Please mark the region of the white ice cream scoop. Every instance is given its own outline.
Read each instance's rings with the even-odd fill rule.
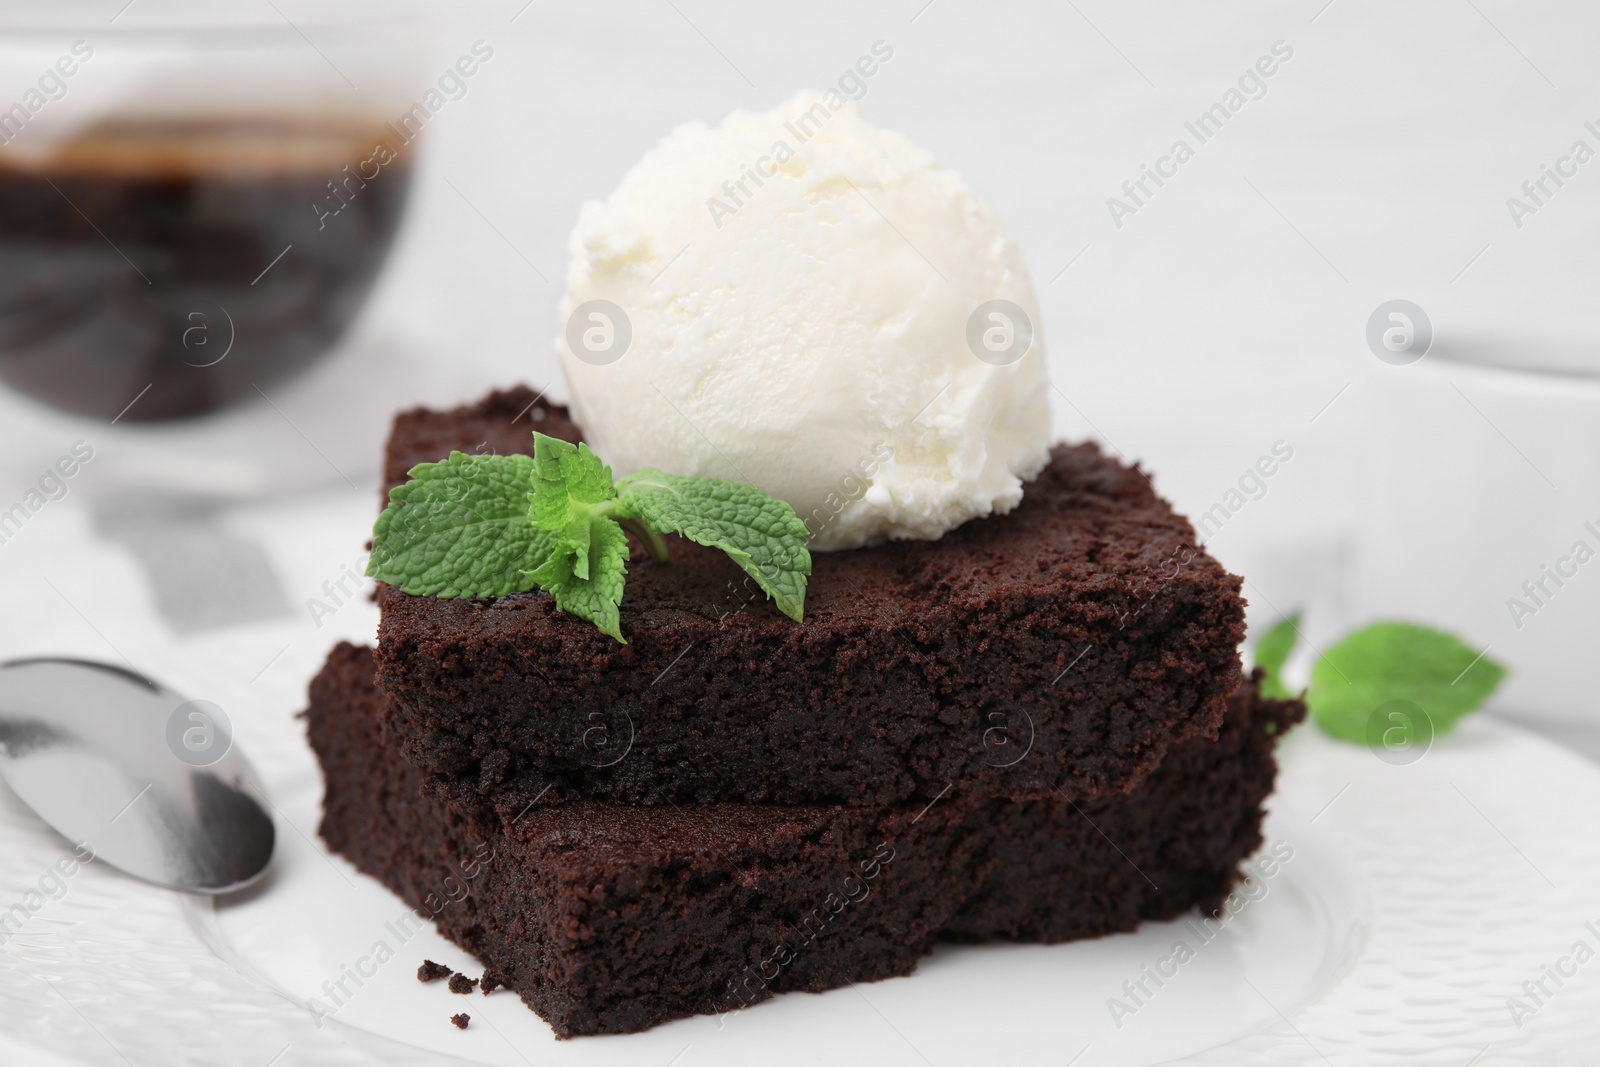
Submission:
[[[571,263],[558,345],[574,413],[590,445],[619,475],[644,468],[747,482],[789,502],[811,529],[813,550],[851,548],[892,539],[933,539],[971,519],[1011,510],[1046,461],[1051,427],[1036,300],[1022,257],[997,218],[958,177],[902,137],[869,125],[839,93],[801,95],[770,113],[735,113],[713,130],[697,123],[678,128],[637,164],[607,200],[586,204],[570,240]]]

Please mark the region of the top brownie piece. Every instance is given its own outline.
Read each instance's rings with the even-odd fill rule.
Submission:
[[[414,597],[380,584],[379,685],[391,696],[390,727],[432,789],[461,804],[585,798],[644,804],[710,801],[876,805],[939,795],[957,781],[970,794],[1023,799],[1059,791],[1073,799],[1132,789],[1176,741],[1216,733],[1226,698],[1241,681],[1237,647],[1244,633],[1240,582],[1195,544],[1192,527],[1153,492],[1146,477],[1085,445],[1059,445],[1015,512],[971,522],[937,540],[814,555],[803,623],[785,618],[724,554],[669,536],[672,562],[659,565],[635,547],[620,612],[624,646],[578,617],[560,613],[544,591],[474,601]],[[580,433],[565,411],[518,387],[448,412],[417,409],[397,416],[386,453],[386,486],[402,483],[410,467],[460,452],[531,453],[533,430],[574,441]]]

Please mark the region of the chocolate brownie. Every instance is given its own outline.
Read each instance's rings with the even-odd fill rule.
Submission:
[[[1065,791],[1076,798],[1129,789],[1158,765],[1169,744],[1216,733],[1226,695],[1238,685],[1243,618],[1240,582],[1195,544],[1193,528],[1154,493],[1144,475],[1080,444],[1058,448],[1015,512],[969,523],[937,540],[814,555],[803,624],[784,618],[725,555],[670,536],[671,563],[655,563],[636,546],[620,611],[625,646],[578,617],[561,613],[544,591],[479,600],[415,597],[380,586],[379,685],[388,693],[404,750],[437,790],[464,804],[486,797],[511,804],[576,798],[652,804],[712,801],[880,805],[936,796],[956,782],[964,793],[1019,798]],[[386,484],[400,484],[410,468],[451,452],[529,452],[533,429],[574,441],[580,434],[565,410],[520,387],[449,412],[420,409],[398,415],[386,453]]]
[[[1141,920],[1173,918],[1193,906],[1214,910],[1237,878],[1237,864],[1260,844],[1260,806],[1275,782],[1274,737],[1303,715],[1303,706],[1259,698],[1253,680],[1231,697],[1218,739],[1179,742],[1134,793],[1090,799],[995,800],[958,786],[930,803],[919,799],[887,807],[713,805],[629,806],[588,801],[463,810],[423,793],[420,773],[393,749],[368,649],[338,646],[310,688],[309,736],[327,779],[322,835],[328,845],[436,920],[439,931],[473,954],[563,1036],[637,1031],[676,1017],[732,1011],[783,991],[814,990],[909,973],[939,937],[1059,942],[1133,929]]]

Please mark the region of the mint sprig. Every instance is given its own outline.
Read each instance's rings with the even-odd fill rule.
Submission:
[[[1326,650],[1313,667],[1305,699],[1314,719],[1328,735],[1356,743],[1371,743],[1369,723],[1374,713],[1390,701],[1407,701],[1426,713],[1435,735],[1448,731],[1463,717],[1481,706],[1508,675],[1507,668],[1447,632],[1410,623],[1380,622],[1350,634]],[[1261,690],[1268,695],[1287,692],[1278,675],[1298,639],[1298,615],[1276,625],[1256,644],[1256,664],[1268,671]]]
[[[747,485],[645,470],[617,481],[592,450],[535,432],[534,456],[467,455],[454,451],[445,462],[421,464],[409,471],[410,480],[394,489],[375,526],[368,574],[411,594],[450,597],[502,596],[539,587],[551,593],[559,609],[591,621],[605,634],[623,642],[618,609],[623,595],[629,551],[626,534],[633,533],[656,560],[667,562],[667,547],[660,535],[671,532],[726,553],[792,618],[801,622],[811,561],[805,543],[809,532],[789,505]]]

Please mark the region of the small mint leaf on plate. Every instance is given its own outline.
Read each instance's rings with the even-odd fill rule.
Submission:
[[[647,469],[620,479],[614,515],[637,519],[658,533],[674,532],[696,543],[723,550],[772,597],[781,612],[798,622],[803,619],[805,590],[812,563],[805,543],[809,533],[790,505],[748,485],[716,479],[674,475]]]
[[[471,455],[453,451],[446,461],[420,464],[409,471],[410,480],[390,491],[389,503],[375,523],[367,574],[411,594],[450,598],[502,596],[529,588],[522,572],[547,560],[557,536],[533,525],[528,518],[528,497],[534,483],[534,461],[527,456]]]
[[[1368,743],[1368,721],[1383,705],[1396,700],[1413,703],[1430,718],[1435,735],[1448,731],[1460,718],[1479,707],[1505,678],[1508,669],[1449,633],[1410,623],[1380,622],[1351,634],[1327,650],[1313,668],[1307,701],[1314,718],[1325,731],[1336,738],[1363,744]]]
[[[1260,684],[1261,695],[1269,698],[1283,700],[1291,699],[1295,696],[1281,681],[1282,670],[1298,641],[1301,616],[1298,612],[1274,624],[1257,642],[1254,651],[1254,665],[1266,672]]]

